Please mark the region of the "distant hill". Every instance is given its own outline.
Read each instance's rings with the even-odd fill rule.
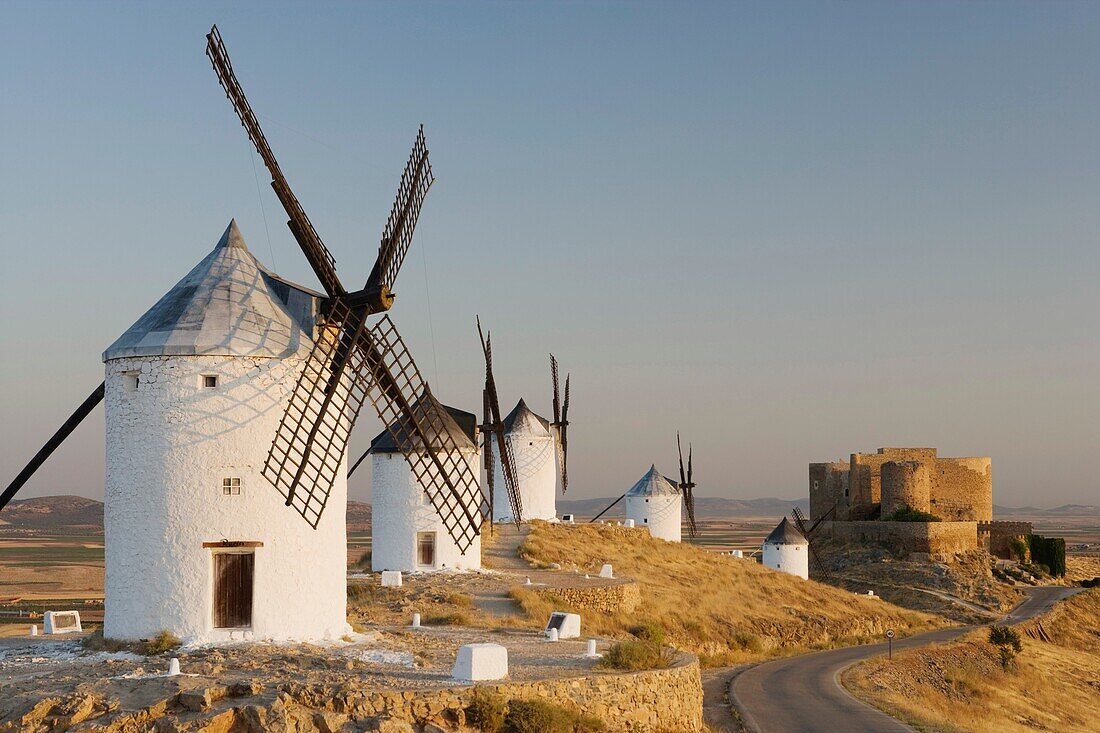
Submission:
[[[808,513],[808,499],[788,500],[773,498],[747,499],[738,499],[715,497],[695,497],[696,518],[749,517],[777,517],[789,515],[795,506],[800,507],[804,513]],[[614,501],[616,497],[603,497],[595,499],[563,500],[559,499],[557,504],[559,514],[572,513],[582,517],[591,517],[598,513]],[[604,516],[611,517],[622,516],[624,502],[620,502]]]
[[[0,512],[0,526],[39,529],[65,527],[90,527],[101,531],[103,522],[103,506],[101,502],[74,495],[39,497],[21,500],[14,500]]]

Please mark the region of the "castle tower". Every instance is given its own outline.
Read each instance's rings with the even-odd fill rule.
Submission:
[[[676,486],[658,472],[654,465],[625,495],[625,517],[634,521],[636,527],[647,527],[652,537],[675,542],[681,542],[682,514],[682,496]]]
[[[192,643],[237,639],[337,639],[351,629],[346,622],[346,483],[341,470],[316,530],[291,508],[260,473],[312,338],[319,295],[267,272],[248,250],[235,222],[231,222],[213,251],[104,352],[106,427],[105,556],[105,637],[123,639],[147,638],[165,629]]]
[[[805,537],[784,517],[780,523],[765,539],[762,546],[763,566],[808,579],[809,544]]]
[[[522,398],[516,406],[503,420],[506,439],[511,447],[522,505],[522,517],[525,521],[535,519],[556,520],[556,463],[554,439],[549,421],[530,410]],[[495,464],[493,522],[509,522],[513,520],[504,480],[501,461],[498,455]]]
[[[476,569],[481,567],[481,540],[478,536],[462,554],[422,486],[417,479],[390,432],[386,429],[371,442],[372,490],[372,570],[427,571],[443,569]],[[444,427],[459,447],[457,453],[449,457],[468,464],[475,475],[479,475],[476,419],[475,415],[450,407],[442,406],[450,419]],[[422,401],[413,406],[414,414],[423,411]],[[439,454],[444,465],[450,463],[446,454]],[[476,515],[479,511],[478,506],[470,506],[469,511]],[[430,394],[426,398],[438,404]],[[439,452],[443,441],[434,448]]]
[[[927,513],[930,509],[930,501],[932,481],[932,467],[925,461],[890,461],[882,464],[880,471],[881,479],[881,518],[888,518],[898,511],[907,508]]]

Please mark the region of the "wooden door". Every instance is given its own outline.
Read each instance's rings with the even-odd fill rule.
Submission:
[[[234,628],[251,627],[252,621],[254,553],[215,553],[214,558],[215,579],[214,596],[214,624],[216,628]]]
[[[418,533],[417,540],[418,566],[434,567],[435,563],[435,544],[436,534],[433,532],[423,532]]]

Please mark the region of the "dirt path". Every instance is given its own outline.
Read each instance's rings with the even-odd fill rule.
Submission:
[[[728,693],[733,677],[747,665],[736,667],[701,669],[701,677],[703,692],[703,718],[705,723],[711,730],[723,733],[741,733],[743,728],[735,716],[735,710],[729,700]]]

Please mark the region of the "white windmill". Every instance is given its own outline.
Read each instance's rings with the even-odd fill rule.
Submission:
[[[352,293],[343,288],[332,257],[291,190],[236,79],[216,26],[207,37],[207,54],[226,93],[272,177],[271,185],[289,217],[288,225],[326,293],[319,294],[271,275],[250,253],[232,222],[215,249],[104,353],[105,378],[0,496],[0,510],[100,401],[106,400],[107,464],[105,507],[105,636],[135,640],[165,629],[191,641],[242,638],[301,639],[340,636],[346,631],[346,448],[360,408],[369,401],[401,451],[452,541],[464,552],[476,542],[488,510],[476,473],[467,463],[447,461],[461,446],[446,425],[450,418],[431,395],[389,316],[367,322],[393,305],[392,285],[410,245],[420,209],[433,179],[422,129],[417,136],[365,287]]]
[[[765,567],[794,575],[808,580],[808,572],[810,548],[809,542],[785,516],[777,527],[766,537],[762,545],[762,562]]]

